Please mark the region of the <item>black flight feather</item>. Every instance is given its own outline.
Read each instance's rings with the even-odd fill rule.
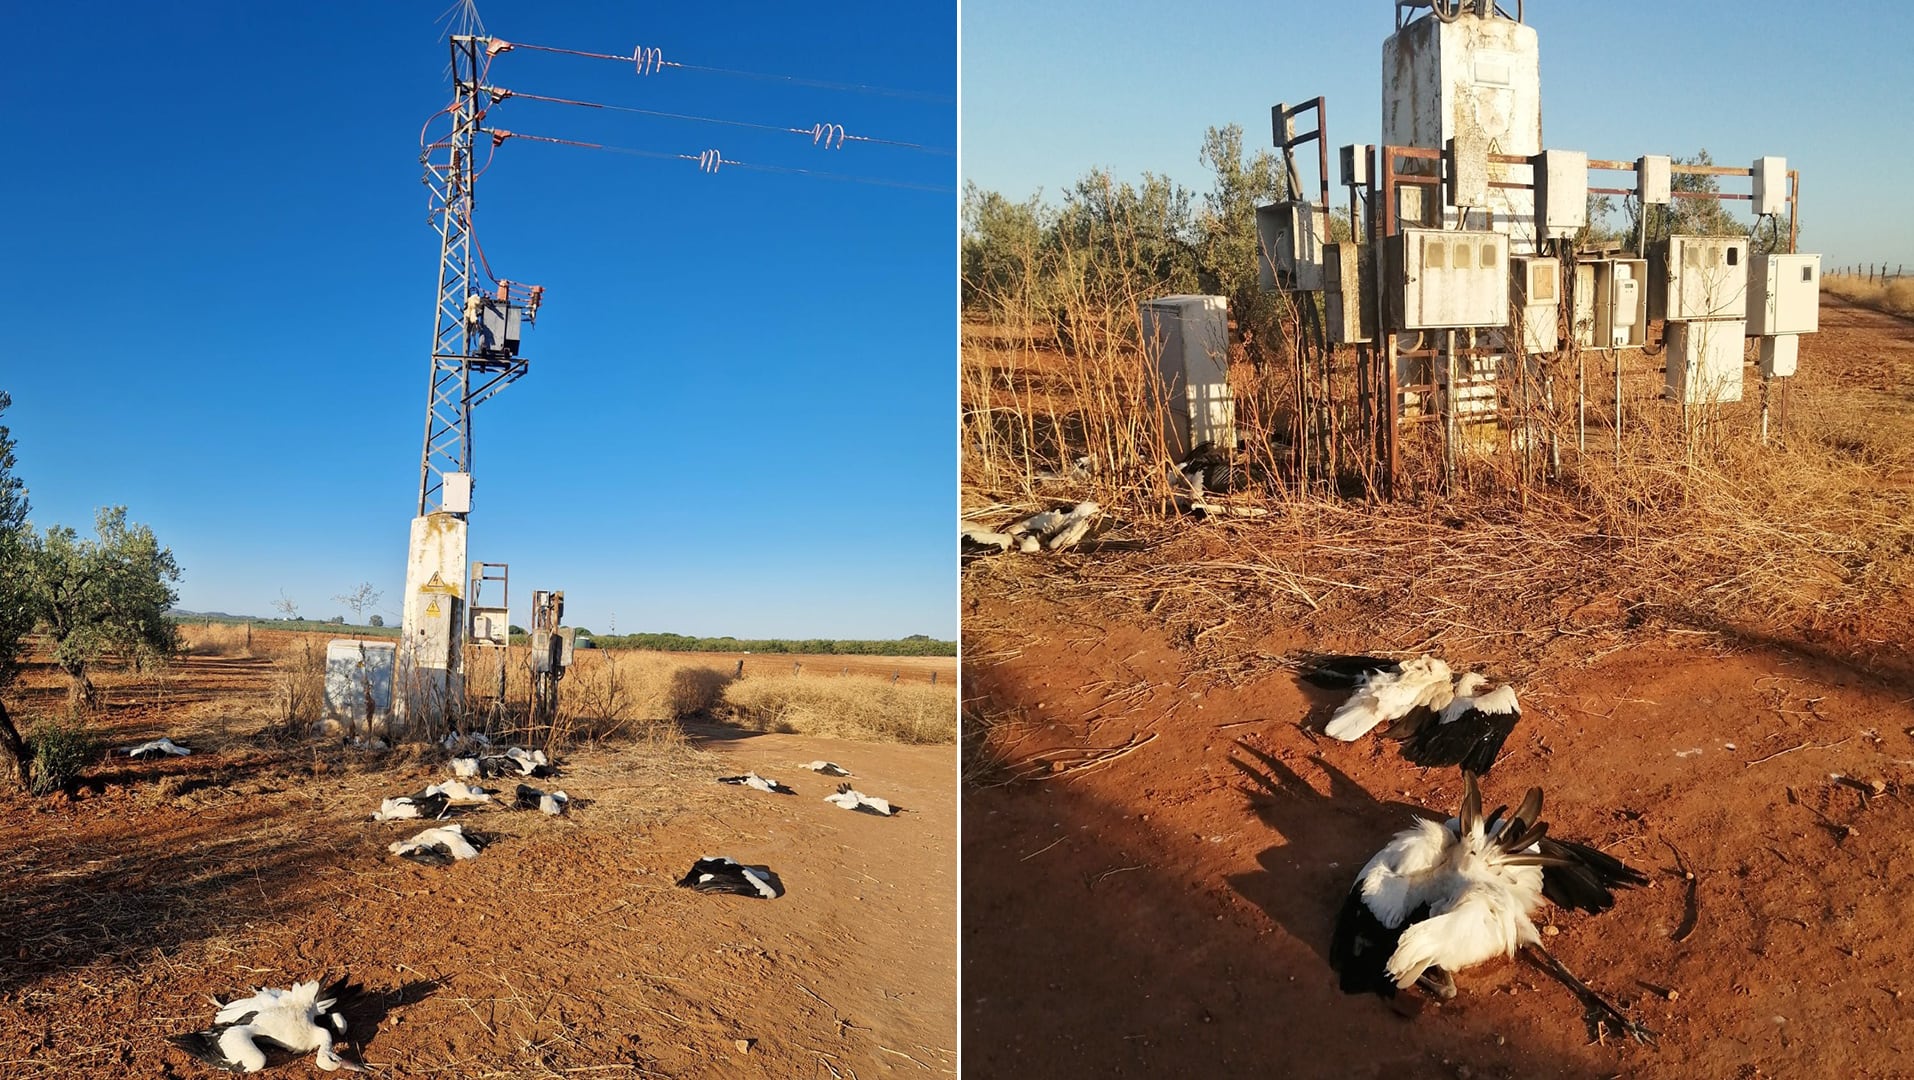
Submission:
[[[1572,841],[1544,839],[1540,848],[1542,856],[1561,861],[1561,865],[1544,867],[1543,894],[1558,906],[1594,913],[1606,911],[1614,904],[1614,889],[1644,886],[1649,882],[1647,875],[1592,847]]]
[[[1403,664],[1399,661],[1360,655],[1313,655],[1302,658],[1300,676],[1306,682],[1325,689],[1350,689],[1359,685],[1371,676],[1380,672],[1399,673]]]

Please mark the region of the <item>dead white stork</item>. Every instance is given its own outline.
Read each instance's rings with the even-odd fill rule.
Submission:
[[[129,757],[140,760],[160,758],[171,756],[186,756],[192,754],[191,750],[175,743],[166,736],[122,750]]]
[[[1425,656],[1406,661],[1384,661],[1366,657],[1335,657],[1319,659],[1317,670],[1306,676],[1320,685],[1354,685],[1355,693],[1332,716],[1324,728],[1326,734],[1341,741],[1355,741],[1382,724],[1400,721],[1416,710],[1446,707],[1452,698],[1452,674],[1447,664],[1438,658]]]
[[[1329,656],[1311,658],[1302,678],[1316,685],[1333,688],[1355,687],[1355,692],[1324,727],[1330,736],[1350,742],[1386,723],[1381,732],[1386,737],[1401,740],[1403,757],[1423,767],[1458,766],[1479,776],[1490,772],[1505,741],[1520,721],[1520,709],[1513,686],[1504,685],[1491,689],[1489,680],[1476,673],[1454,674],[1443,661],[1427,656],[1401,662],[1364,656]]]
[[[455,779],[432,785],[409,795],[383,799],[380,810],[372,814],[372,820],[379,821],[422,818],[427,819],[443,818],[450,810],[483,805],[490,802],[493,793]]]
[[[1489,680],[1479,674],[1467,673],[1455,678],[1450,701],[1435,712],[1426,709],[1413,711],[1384,731],[1385,736],[1402,740],[1401,754],[1416,765],[1427,767],[1460,766],[1464,771],[1484,776],[1491,770],[1505,741],[1520,720],[1520,707],[1513,687],[1506,684],[1489,690]]]
[[[831,776],[838,777],[851,777],[852,773],[833,762],[818,760],[812,762],[805,766],[809,770]]]
[[[521,784],[515,790],[515,808],[522,810],[536,810],[552,816],[564,815],[569,806],[570,798],[564,791],[545,792],[527,785]]]
[[[502,754],[453,758],[451,762],[455,776],[467,778],[522,777],[544,778],[553,777],[557,774],[543,750],[527,751],[519,747],[511,747]]]
[[[745,866],[727,857],[704,857],[699,859],[678,883],[678,887],[689,888],[699,892],[715,892],[770,899],[778,897],[778,891],[767,878],[763,868]]]
[[[457,861],[475,858],[487,840],[478,834],[467,834],[460,824],[452,823],[423,831],[410,838],[390,844],[388,850],[395,855],[430,866],[447,866]]]
[[[752,771],[742,775],[718,777],[717,782],[724,784],[745,786],[768,793],[783,794],[796,794],[793,789],[773,779],[765,778]]]
[[[1003,532],[1016,543],[1022,552],[1031,553],[1041,550],[1059,550],[1071,547],[1081,541],[1090,529],[1102,508],[1096,503],[1087,501],[1073,506],[1046,511],[1023,519],[1007,527]]]
[[[1542,791],[1533,787],[1510,818],[1501,807],[1484,819],[1476,776],[1464,772],[1464,796],[1459,816],[1444,824],[1424,819],[1400,833],[1362,868],[1339,914],[1329,955],[1345,992],[1392,996],[1416,984],[1443,998],[1454,996],[1453,972],[1528,948],[1543,967],[1575,992],[1591,1015],[1643,1041],[1654,1036],[1576,978],[1545,949],[1531,917],[1545,899],[1561,906],[1598,914],[1614,905],[1614,889],[1647,884],[1646,876],[1609,855],[1582,844],[1549,839],[1541,821]]]
[[[252,1073],[267,1067],[266,1048],[278,1047],[296,1054],[315,1051],[315,1063],[320,1070],[365,1072],[365,1068],[340,1056],[333,1050],[334,1038],[345,1034],[347,1026],[342,1015],[332,1009],[341,998],[355,989],[343,979],[321,988],[319,981],[302,982],[286,990],[267,988],[219,1007],[211,1029],[171,1037],[171,1041],[202,1062],[225,1071]]]
[[[843,809],[864,812],[883,816],[892,816],[900,810],[886,800],[864,794],[855,790],[847,783],[841,783],[835,795],[828,796],[823,800]]]

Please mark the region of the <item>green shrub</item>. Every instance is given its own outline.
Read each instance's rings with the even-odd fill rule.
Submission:
[[[97,748],[97,742],[83,722],[77,719],[44,721],[34,729],[28,740],[33,754],[30,789],[34,795],[45,795],[64,788],[78,775]]]

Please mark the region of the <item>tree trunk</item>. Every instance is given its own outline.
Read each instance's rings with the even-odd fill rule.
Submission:
[[[96,689],[89,679],[84,663],[70,667],[62,666],[70,681],[68,700],[69,713],[76,716],[94,709],[99,703],[99,697]]]
[[[4,700],[0,700],[0,780],[4,780],[10,775],[13,783],[24,789],[27,785],[30,758],[24,742],[14,725],[6,709]]]

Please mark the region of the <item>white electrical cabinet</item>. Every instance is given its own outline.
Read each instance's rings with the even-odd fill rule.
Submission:
[[[1818,332],[1821,255],[1769,254],[1754,257],[1750,273],[1750,292],[1748,308],[1749,332],[1755,336],[1792,335]]]
[[[448,513],[469,513],[471,509],[473,479],[471,473],[461,472],[449,472],[442,475],[441,509]]]
[[[1179,461],[1194,447],[1206,442],[1232,451],[1236,445],[1233,399],[1228,382],[1227,300],[1220,296],[1176,295],[1143,303],[1140,312],[1146,352],[1156,363],[1165,409],[1165,441],[1171,454]]]
[[[1645,260],[1616,259],[1603,262],[1595,295],[1594,320],[1594,341],[1602,348],[1633,348],[1645,345],[1648,319],[1646,287],[1648,268]]]
[[[1536,189],[1537,236],[1550,239],[1569,238],[1587,225],[1588,177],[1588,155],[1582,151],[1546,150],[1531,159]]]
[[[1760,373],[1767,378],[1780,378],[1791,377],[1797,372],[1799,351],[1799,336],[1789,334],[1760,338],[1759,355]]]
[[[1257,207],[1256,214],[1259,248],[1259,277],[1263,291],[1289,290],[1314,291],[1322,289],[1322,248],[1329,235],[1327,207],[1317,207],[1306,201],[1290,201]]]
[[[1560,345],[1559,325],[1560,262],[1554,258],[1516,257],[1511,260],[1513,272],[1511,278],[1512,304],[1520,316],[1523,353],[1530,355],[1539,355],[1554,352]]]
[[[1745,328],[1744,319],[1689,322],[1670,322],[1666,328],[1665,353],[1665,377],[1671,396],[1681,404],[1704,405],[1737,402],[1742,398]]]
[[[1394,323],[1403,330],[1507,326],[1510,303],[1508,260],[1509,236],[1500,232],[1405,229],[1390,238],[1390,302],[1399,315]]]
[[[1786,159],[1782,157],[1769,156],[1756,159],[1753,164],[1753,190],[1752,197],[1755,213],[1759,215],[1781,214],[1786,210],[1788,198],[1788,173]]]
[[[1366,343],[1374,337],[1374,320],[1373,283],[1364,269],[1368,262],[1366,245],[1340,243],[1326,245],[1324,249],[1324,304],[1329,342],[1335,345]]]
[[[1673,321],[1745,317],[1749,273],[1746,238],[1730,237],[1674,236],[1655,245],[1651,250],[1648,307],[1648,316]]]
[[[1637,196],[1642,205],[1669,205],[1672,201],[1672,158],[1664,155],[1648,155],[1637,160]]]
[[[387,724],[392,706],[397,642],[389,640],[334,639],[327,644],[324,686],[325,719],[346,729],[363,732]]]

